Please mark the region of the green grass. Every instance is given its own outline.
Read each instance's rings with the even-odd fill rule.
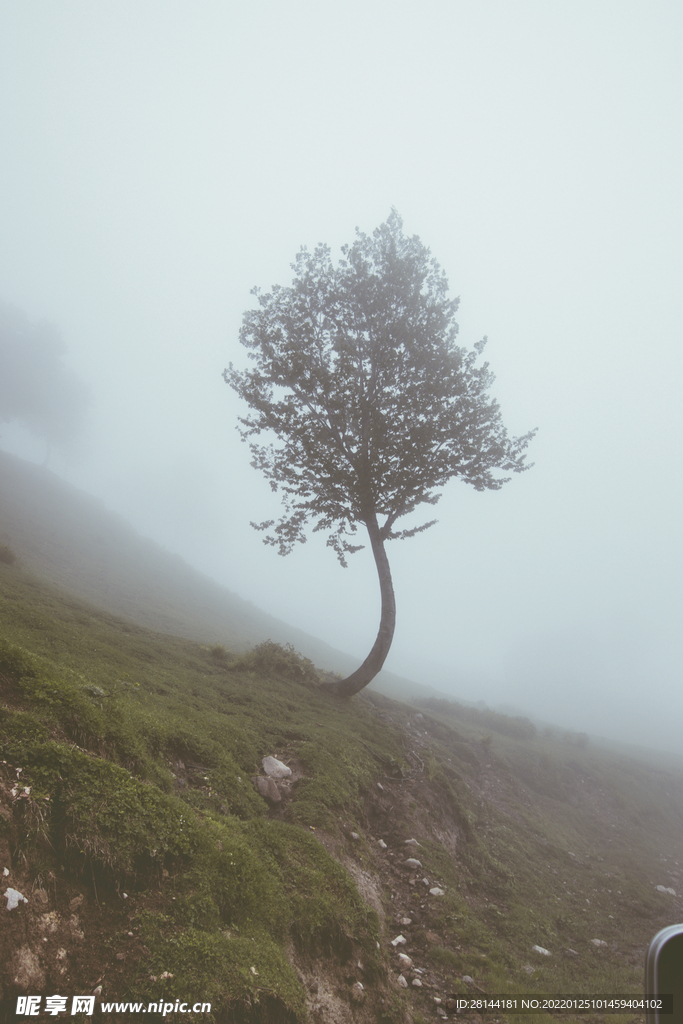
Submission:
[[[0,564],[0,779],[30,789],[0,821],[0,837],[10,843],[13,867],[38,885],[51,873],[80,881],[103,908],[119,904],[123,890],[136,900],[133,927],[147,951],[128,969],[120,996],[151,1001],[164,996],[163,971],[172,973],[174,998],[202,996],[231,1019],[305,1022],[305,992],[291,961],[337,965],[341,978],[360,958],[368,985],[384,986],[388,968],[381,919],[361,898],[349,874],[317,838],[324,832],[331,849],[343,849],[350,828],[361,836],[350,855],[365,872],[381,871],[376,830],[401,841],[419,829],[423,870],[446,891],[431,907],[428,926],[440,936],[424,951],[424,964],[446,976],[451,992],[465,992],[464,974],[486,990],[502,993],[640,991],[645,943],[668,919],[672,905],[653,886],[670,881],[683,839],[683,787],[680,773],[600,749],[569,734],[545,735],[526,722],[446,703],[423,707],[419,737],[415,730],[415,709],[370,692],[349,702],[333,699],[321,685],[321,674],[291,647],[265,642],[246,654],[156,633],[82,603],[33,577],[17,563]],[[302,774],[290,802],[273,816],[250,782],[267,753],[291,760]],[[394,816],[378,825],[372,813],[378,780],[396,778]],[[386,1020],[401,1020],[403,999],[386,989]],[[552,958],[540,958],[531,951],[535,943],[552,950]],[[391,914],[390,884],[385,878],[384,909]],[[593,937],[608,942],[608,950],[594,948]]]
[[[165,895],[163,912],[145,922],[151,976],[156,962],[177,965],[175,992],[205,990],[209,974],[214,1005],[235,1006],[257,999],[279,1001],[293,1020],[301,1017],[304,995],[284,953],[290,942],[303,952],[313,950],[344,963],[355,953],[371,971],[381,974],[377,915],[364,904],[350,878],[306,826],[325,824],[335,832],[340,815],[355,821],[361,787],[369,781],[374,758],[353,734],[371,735],[377,748],[400,757],[394,729],[376,727],[370,710],[329,701],[310,662],[270,642],[239,658],[187,641],[151,633],[60,594],[13,568],[0,577],[2,636],[0,643],[0,748],[2,757],[32,790],[15,808],[11,828],[15,862],[37,872],[52,861],[75,877],[94,878],[100,898],[109,891],[145,892],[160,885]],[[297,755],[307,773],[284,821],[267,820],[266,805],[250,783],[265,753]],[[258,960],[258,983],[244,964]],[[217,956],[223,966],[217,974],[211,965]],[[235,931],[231,942],[222,935],[226,928]]]

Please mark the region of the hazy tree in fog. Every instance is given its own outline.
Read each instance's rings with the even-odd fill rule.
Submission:
[[[245,313],[239,338],[256,364],[251,370],[225,369],[224,378],[254,411],[239,423],[243,441],[272,430],[278,440],[266,445],[249,440],[253,463],[282,495],[286,512],[265,540],[284,555],[305,538],[305,526],[312,520],[314,531],[329,530],[328,543],[344,567],[347,555],[363,547],[349,542],[361,525],[366,529],[378,571],[381,594],[381,619],[377,639],[362,666],[335,687],[346,697],[363,689],[380,670],[390,649],[395,627],[395,600],[385,543],[410,537],[435,524],[435,519],[397,531],[396,523],[423,504],[435,505],[441,495],[436,491],[456,476],[480,490],[501,488],[509,479],[499,473],[526,470],[524,452],[535,431],[518,438],[508,438],[497,404],[487,393],[494,379],[486,363],[476,366],[486,338],[470,351],[456,344],[458,299],[449,298],[446,276],[419,238],[404,235],[400,216],[395,211],[371,236],[358,232],[354,244],[342,248],[342,259],[334,266],[327,245],[297,254],[291,287],[275,287],[265,294],[254,288],[259,307]],[[252,525],[261,531],[274,527],[275,520]]]
[[[78,439],[84,424],[84,416],[88,402],[88,391],[76,374],[63,364],[66,347],[57,329],[48,323],[31,323],[23,313],[15,307],[0,304],[0,421],[9,422],[17,419],[36,436],[61,445],[69,444]]]

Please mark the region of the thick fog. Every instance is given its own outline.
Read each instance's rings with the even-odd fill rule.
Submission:
[[[683,6],[677,1],[460,0],[260,3],[160,0],[4,0],[0,5],[0,302],[22,310],[31,325],[52,324],[64,343],[60,364],[77,398],[83,430],[56,432],[53,445],[16,418],[0,426],[0,447],[38,462],[102,498],[140,529],[258,606],[363,659],[375,637],[379,613],[378,584],[369,548],[341,569],[319,535],[282,560],[248,524],[277,514],[280,503],[250,464],[234,425],[244,409],[220,376],[226,364],[248,365],[236,336],[253,287],[291,282],[290,263],[301,245],[351,243],[356,226],[370,233],[395,207],[444,268],[460,305],[460,342],[470,347],[484,335],[505,423],[513,435],[539,427],[528,453],[535,466],[495,493],[449,483],[437,508],[438,524],[422,536],[388,545],[398,605],[396,639],[386,668],[468,699],[505,704],[571,728],[677,750],[683,725],[681,487],[683,357],[682,250]],[[35,376],[49,379],[59,341],[53,331],[49,358],[35,357]]]

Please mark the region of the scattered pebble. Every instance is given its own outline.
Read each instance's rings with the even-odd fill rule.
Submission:
[[[13,888],[8,888],[4,894],[7,900],[7,910],[10,911],[16,908],[20,902],[28,903],[27,898],[17,890]]]

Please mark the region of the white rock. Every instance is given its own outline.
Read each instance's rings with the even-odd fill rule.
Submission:
[[[544,948],[539,945],[535,945],[531,948],[539,954],[545,956],[549,956],[551,955],[550,951]]]
[[[473,978],[470,976],[466,975],[462,977],[462,980],[466,983],[470,984],[474,984]]]
[[[350,835],[352,839],[356,841],[360,839],[360,835],[359,834],[355,832],[351,832]]]
[[[441,896],[445,895],[445,891],[439,887],[432,887],[429,891],[430,894],[434,896]]]
[[[7,877],[10,873],[8,868],[6,866],[3,870],[3,876]]]
[[[267,756],[262,759],[262,764],[266,775],[275,778],[285,778],[292,775],[291,769],[281,761],[272,756]]]
[[[412,924],[412,919],[408,917],[405,917],[401,918],[400,923],[405,926]]]
[[[28,900],[18,891],[13,888],[8,888],[4,894],[8,901],[7,910],[10,911],[16,908],[20,902],[28,903]]]
[[[596,938],[590,940],[592,944],[598,948],[607,947],[607,942]]]
[[[400,945],[405,945],[407,941],[405,937],[401,934],[400,934],[391,941],[392,946],[396,947]]]
[[[676,894],[674,889],[670,887],[666,887],[662,885],[656,885],[656,891],[674,896],[675,898]]]
[[[404,845],[407,845],[415,847],[419,847],[420,845],[416,839],[412,838],[405,841]]]
[[[382,839],[378,839],[378,844],[381,849],[385,850],[388,848],[386,843]]]
[[[409,858],[405,860],[404,864],[409,867],[413,869],[421,868],[422,866],[421,862],[415,858]]]
[[[398,952],[398,957],[400,964],[403,969],[407,969],[413,966],[413,961],[411,957],[404,953]]]
[[[408,989],[408,983],[404,976],[400,973],[397,980],[400,987]]]
[[[415,977],[412,981],[412,985],[415,987],[422,987],[422,983],[420,979],[416,978]]]

